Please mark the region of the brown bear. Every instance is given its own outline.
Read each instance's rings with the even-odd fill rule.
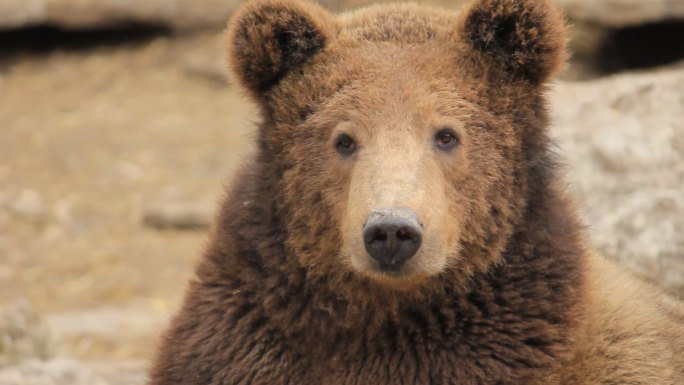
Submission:
[[[335,17],[317,5],[285,0],[257,0],[243,5],[228,26],[228,47],[232,74],[261,109],[256,153],[236,177],[182,307],[165,336],[150,375],[150,385],[324,385],[613,384],[684,385],[684,307],[628,275],[588,250],[585,233],[562,187],[547,133],[546,83],[565,61],[564,20],[549,0],[480,0],[458,12],[407,5],[379,5]]]

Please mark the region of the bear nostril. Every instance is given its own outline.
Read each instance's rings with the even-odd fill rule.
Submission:
[[[387,233],[384,229],[378,228],[375,232],[371,242],[386,242],[387,240]]]
[[[401,241],[409,241],[413,239],[410,234],[408,230],[404,227],[403,227],[399,229],[396,234],[398,239]]]

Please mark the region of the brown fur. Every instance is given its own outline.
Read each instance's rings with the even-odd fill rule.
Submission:
[[[546,131],[545,83],[562,65],[565,54],[562,18],[548,0],[481,0],[460,13],[412,6],[374,6],[335,18],[320,7],[295,1],[263,0],[247,3],[232,19],[228,32],[230,66],[237,79],[261,107],[263,121],[259,129],[257,154],[236,178],[181,311],[165,337],[151,375],[150,385],[191,384],[508,384],[671,384],[684,382],[684,310],[681,305],[638,282],[585,249],[584,234],[558,181]],[[410,206],[425,223],[425,243],[398,278],[379,273],[359,244],[360,228],[368,211],[383,206]],[[455,129],[462,143],[452,153],[439,153],[431,144],[434,131],[445,125]],[[334,140],[341,131],[357,139],[359,150],[347,159],[335,152]]]

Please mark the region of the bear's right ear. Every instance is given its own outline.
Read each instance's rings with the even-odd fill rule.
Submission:
[[[334,37],[338,30],[338,25],[334,17],[320,6],[295,0],[256,0],[248,2],[239,9],[229,22],[227,33],[229,66],[234,77],[255,96],[259,97],[274,86],[288,73],[305,62],[324,47],[330,38]]]

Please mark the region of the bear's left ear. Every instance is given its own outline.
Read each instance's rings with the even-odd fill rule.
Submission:
[[[517,78],[525,79],[537,84],[545,82],[552,75],[563,67],[567,54],[566,50],[565,21],[560,11],[552,4],[551,0],[479,0],[466,11],[461,34],[473,48],[482,53],[492,61],[492,65],[497,66]]]
[[[277,84],[285,75],[308,60],[313,55],[323,49],[327,42],[337,33],[338,27],[334,17],[318,5],[294,0],[256,0],[246,2],[231,19],[228,25],[227,33],[229,66],[234,77],[257,98]]]

